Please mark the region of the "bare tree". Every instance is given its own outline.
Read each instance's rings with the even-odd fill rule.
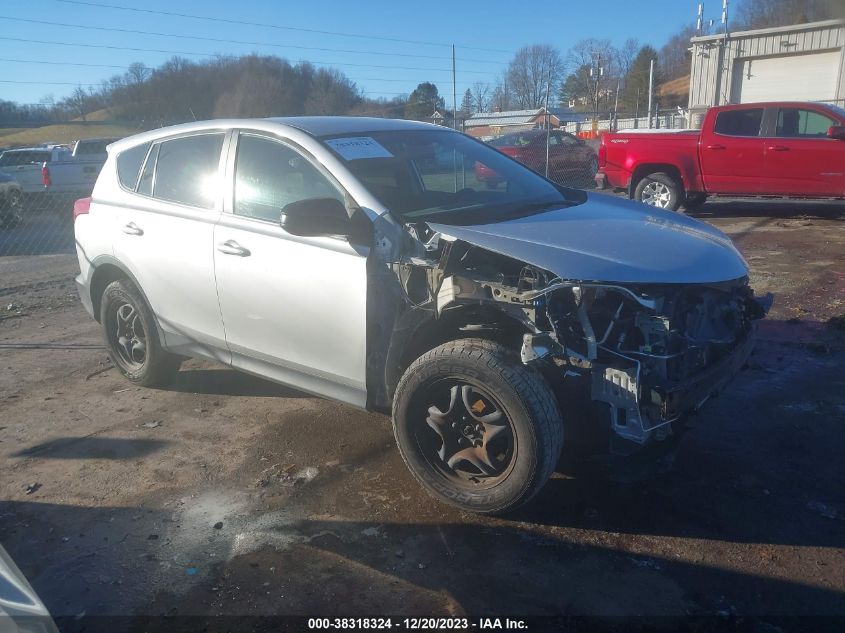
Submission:
[[[134,62],[129,66],[125,75],[127,84],[137,85],[143,83],[150,75],[151,73],[150,69],[140,62]]]
[[[502,77],[497,83],[493,90],[490,102],[490,107],[496,110],[502,111],[511,110],[513,103],[513,98],[511,88],[506,77]]]
[[[523,109],[534,109],[542,107],[545,103],[549,84],[554,92],[562,77],[564,66],[559,51],[550,45],[530,45],[519,50],[509,64],[507,72],[507,82],[510,87],[517,106]]]
[[[485,112],[489,106],[490,84],[485,82],[480,81],[473,83],[472,91],[473,105],[475,112]]]
[[[627,76],[634,61],[640,49],[639,41],[635,38],[627,38],[620,48],[615,49],[616,59],[616,64],[619,74],[623,78]]]
[[[611,93],[615,93],[616,81],[621,75],[619,64],[621,56],[610,40],[604,39],[587,38],[579,41],[570,48],[566,56],[566,67],[570,73],[565,83],[566,93],[590,101],[586,105],[591,109],[595,109],[597,100],[600,108],[603,97],[605,106],[609,105]]]
[[[684,76],[689,75],[691,60],[689,49],[690,45],[690,40],[695,34],[695,26],[688,26],[683,28],[668,40],[660,50],[658,58],[662,74],[667,80],[672,80]]]
[[[66,100],[67,103],[72,109],[77,116],[81,117],[83,122],[86,121],[86,112],[89,96],[81,86],[77,86],[72,93]]]
[[[732,20],[733,24],[731,28],[760,28],[790,25],[834,18],[842,18],[845,14],[841,0],[739,0],[736,11],[736,20]]]

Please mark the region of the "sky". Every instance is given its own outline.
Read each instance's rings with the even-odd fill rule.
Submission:
[[[457,101],[477,80],[493,84],[517,49],[530,44],[552,44],[564,54],[573,43],[586,37],[607,38],[618,44],[631,36],[658,48],[683,25],[695,23],[698,0],[596,0],[587,3],[568,0],[538,4],[500,0],[448,2],[352,1],[190,0],[0,0],[0,99],[26,103],[39,103],[52,94],[57,100],[71,93],[78,84],[86,87],[123,72],[132,61],[155,67],[176,53],[197,61],[216,54],[273,54],[294,61],[304,60],[342,70],[367,96],[388,98],[412,91],[419,82],[432,81],[452,105],[451,44],[456,46]],[[115,8],[122,7],[209,17],[199,19]],[[711,0],[704,5],[715,15],[721,3]],[[123,31],[96,30],[92,26]]]

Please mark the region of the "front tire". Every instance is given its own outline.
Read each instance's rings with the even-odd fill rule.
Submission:
[[[664,172],[655,172],[646,176],[639,181],[634,191],[634,199],[648,205],[673,211],[677,211],[683,199],[683,187],[675,178]]]
[[[399,381],[393,403],[393,427],[400,453],[412,474],[430,494],[440,500],[468,511],[487,514],[502,514],[525,504],[541,489],[553,472],[563,444],[563,424],[554,394],[539,372],[521,363],[517,355],[496,342],[479,339],[463,339],[446,343],[428,352],[412,363]]]
[[[166,384],[178,370],[181,361],[179,357],[165,351],[160,344],[159,334],[154,317],[137,287],[130,280],[122,279],[110,283],[105,289],[100,304],[100,321],[103,326],[108,352],[112,362],[126,379],[138,385],[148,387]]]

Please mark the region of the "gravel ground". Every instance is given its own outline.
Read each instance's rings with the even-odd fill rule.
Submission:
[[[416,486],[395,449],[388,418],[303,394],[205,362],[187,361],[174,385],[161,390],[135,388],[121,379],[107,361],[98,328],[79,305],[72,280],[78,265],[68,252],[69,230],[45,215],[19,230],[42,240],[19,255],[0,256],[0,539],[55,616],[133,615],[397,615],[522,614],[658,616],[711,615],[772,616],[845,615],[845,438],[845,334],[841,318],[845,313],[845,208],[833,204],[758,202],[709,202],[698,215],[731,234],[748,260],[757,293],[774,292],[775,305],[760,330],[758,350],[733,384],[692,421],[674,454],[645,476],[620,478],[595,461],[562,460],[557,474],[530,506],[508,519],[481,518],[437,504]]]

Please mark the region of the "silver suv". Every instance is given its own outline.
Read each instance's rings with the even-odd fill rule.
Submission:
[[[747,284],[747,265],[727,236],[702,222],[632,202],[560,187],[479,141],[449,129],[415,122],[361,118],[316,117],[200,122],[148,132],[113,143],[92,195],[75,205],[75,231],[81,273],[77,279],[82,302],[103,327],[113,364],[133,383],[151,385],[166,382],[186,356],[207,358],[309,392],[375,411],[391,413],[398,447],[412,474],[433,496],[471,511],[499,514],[530,500],[552,474],[564,442],[597,435],[605,448],[629,453],[679,432],[682,420],[728,380],[751,352],[754,320],[764,315]],[[475,173],[496,174],[495,180],[479,180]]]

